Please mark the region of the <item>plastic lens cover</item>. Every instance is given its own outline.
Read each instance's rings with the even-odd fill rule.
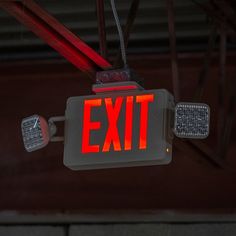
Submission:
[[[175,115],[174,132],[177,137],[184,138],[196,138],[201,139],[206,138],[209,134],[210,109],[208,105],[201,103],[178,103],[176,106],[175,111]]]
[[[28,152],[31,152],[42,148],[48,144],[49,140],[49,131],[47,122],[43,117],[36,115],[34,115],[23,119],[21,125],[23,140],[25,148]]]

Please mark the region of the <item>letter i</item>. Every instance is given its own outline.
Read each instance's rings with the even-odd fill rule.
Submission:
[[[132,146],[132,132],[133,114],[133,96],[127,96],[126,101],[126,108],[125,125],[125,137],[124,146],[124,150],[131,150]]]

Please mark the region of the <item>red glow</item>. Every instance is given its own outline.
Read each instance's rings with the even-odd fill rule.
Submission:
[[[149,103],[154,101],[154,94],[145,94],[143,95],[135,95],[137,96],[130,95],[125,97],[116,97],[113,101],[111,97],[104,98],[88,100],[84,100],[84,108],[83,127],[82,136],[83,134],[82,145],[82,153],[96,153],[100,151],[104,152],[115,151],[122,151],[120,150],[128,151],[133,149],[132,144],[133,132],[134,106],[140,106],[140,111],[137,115],[140,117],[139,132],[139,145],[135,148],[142,149],[147,149],[148,118]],[[91,113],[92,107],[101,107],[103,103],[106,107],[106,111],[103,115],[107,117],[107,119],[102,119],[102,122],[108,122],[107,127],[106,136],[96,141],[100,144],[93,145],[89,145],[90,139],[90,135],[92,130],[97,130],[101,128],[101,122],[95,121],[97,122],[91,121]],[[121,113],[121,109],[124,109],[124,118],[123,116],[124,122],[123,123],[124,133],[121,138],[124,139],[124,145],[122,148],[121,145],[120,134],[118,128],[118,121]],[[104,140],[103,145],[100,141]],[[125,102],[122,101],[125,99]]]
[[[27,27],[39,37],[45,41],[49,45],[61,54],[65,58],[71,63],[84,72],[87,72],[90,76],[94,77],[96,70],[97,66],[103,69],[109,69],[112,67],[111,64],[102,57],[91,48],[78,37],[75,35],[59,22],[51,15],[49,14],[38,5],[32,1],[23,1],[25,2],[17,1],[1,1],[1,7],[11,14],[19,21]]]
[[[125,136],[124,149],[127,150],[131,150],[132,144],[132,135],[133,113],[133,96],[128,96],[126,100],[126,112],[125,123],[126,121],[125,130]]]
[[[106,111],[107,111],[108,124],[109,124],[106,136],[104,143],[103,150],[101,151],[106,152],[107,152],[110,150],[110,146],[112,142],[115,151],[120,151],[121,149],[120,141],[117,126],[117,122],[121,108],[122,102],[123,102],[123,98],[121,97],[117,97],[115,101],[115,104],[113,108],[112,99],[110,98],[105,98]]]
[[[93,88],[93,92],[98,93],[108,92],[115,91],[130,90],[136,90],[137,88],[137,86],[135,85],[126,85],[124,86],[119,86],[109,87]]]
[[[149,94],[147,95],[140,95],[136,97],[136,101],[138,104],[139,102],[141,106],[140,117],[140,132],[139,145],[139,149],[146,149],[147,145],[147,134],[148,116],[148,104],[149,102],[153,102],[154,98],[154,96],[153,94]]]
[[[83,128],[82,149],[82,153],[99,152],[99,145],[91,145],[89,144],[90,136],[90,130],[93,130],[100,129],[101,124],[99,123],[101,122],[92,122],[90,121],[91,113],[91,109],[92,107],[101,106],[102,100],[100,99],[95,99],[91,100],[85,100],[84,103],[84,111]]]

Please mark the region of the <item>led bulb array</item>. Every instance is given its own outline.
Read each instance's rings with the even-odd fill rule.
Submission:
[[[45,119],[37,115],[33,115],[22,120],[21,126],[23,139],[24,144],[25,148],[28,152],[34,151],[42,148],[48,144],[49,140],[49,134],[48,127],[47,123]]]
[[[176,105],[175,112],[175,119],[174,132],[176,136],[183,138],[198,138],[198,139],[207,137],[209,133],[210,110],[208,105],[201,103],[179,103]]]

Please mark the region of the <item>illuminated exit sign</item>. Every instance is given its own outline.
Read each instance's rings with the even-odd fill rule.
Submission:
[[[168,164],[171,160],[172,152],[172,140],[171,119],[174,108],[173,96],[165,90],[144,90],[134,82],[124,82],[105,85],[95,85],[94,88],[96,95],[69,98],[67,102],[65,128],[65,133],[64,164],[68,167],[75,170],[113,167],[136,166]]]

